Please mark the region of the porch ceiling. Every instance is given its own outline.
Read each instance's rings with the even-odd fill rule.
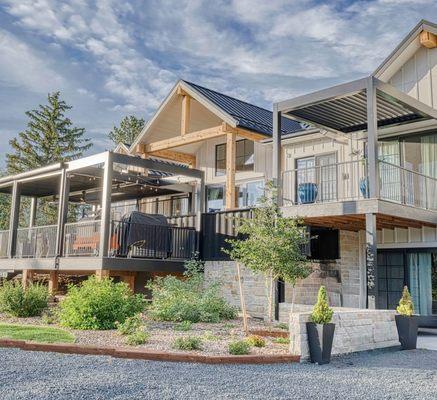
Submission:
[[[344,230],[355,231],[365,230],[365,214],[358,214],[356,215],[330,216],[328,217],[314,217],[304,218],[305,224],[317,227],[326,227]],[[405,218],[392,216],[378,213],[376,216],[377,229],[411,228],[421,228],[425,226],[436,228],[436,224],[429,223]]]
[[[437,118],[437,111],[409,96],[399,91],[394,87],[375,78],[369,77],[333,87],[278,103],[278,110],[282,111],[283,115],[296,120],[304,121],[318,127],[344,133],[348,133],[367,129],[367,86],[370,78],[376,88],[377,106],[377,121],[378,127],[384,127],[429,119]]]

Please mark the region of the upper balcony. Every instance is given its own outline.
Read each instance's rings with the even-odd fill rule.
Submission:
[[[302,217],[309,223],[318,223],[328,226],[358,230],[365,229],[365,215],[377,215],[378,227],[417,227],[421,224],[436,226],[437,222],[436,204],[437,184],[435,177],[399,165],[391,159],[382,157],[379,150],[381,140],[388,135],[396,135],[397,131],[412,130],[424,125],[436,127],[437,110],[398,90],[389,84],[370,76],[366,78],[350,82],[274,104],[274,176],[283,186],[279,201],[283,203],[285,215]],[[362,160],[354,160],[354,156],[340,163],[325,162],[318,166],[314,163],[307,168],[291,169],[281,173],[280,130],[281,120],[283,116],[305,122],[320,129],[321,134],[350,144],[352,135],[360,140],[366,157]]]

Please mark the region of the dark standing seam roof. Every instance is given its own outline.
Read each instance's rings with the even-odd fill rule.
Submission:
[[[187,84],[236,120],[237,120],[238,126],[257,132],[270,136],[272,136],[273,130],[273,113],[268,110],[234,98],[212,90],[203,87],[187,81],[183,81]],[[303,130],[305,128],[298,122],[282,117],[281,130],[283,135]]]

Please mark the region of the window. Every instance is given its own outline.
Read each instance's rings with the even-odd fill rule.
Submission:
[[[238,187],[238,205],[240,208],[247,207],[251,207],[256,205],[260,203],[261,198],[264,194],[264,181],[252,181],[254,182],[249,182],[245,184]]]
[[[206,191],[207,204],[207,208],[208,212],[210,212],[219,211],[224,209],[224,186],[222,185],[216,185],[214,186],[207,186]]]
[[[237,141],[236,146],[236,171],[253,171],[254,167],[254,142],[245,139]],[[226,174],[226,143],[216,145],[215,164],[215,176],[222,176]]]

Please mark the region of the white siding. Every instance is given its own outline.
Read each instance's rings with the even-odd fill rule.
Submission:
[[[429,49],[421,47],[392,77],[388,82],[400,90],[408,94],[426,104],[437,109],[437,48]]]

